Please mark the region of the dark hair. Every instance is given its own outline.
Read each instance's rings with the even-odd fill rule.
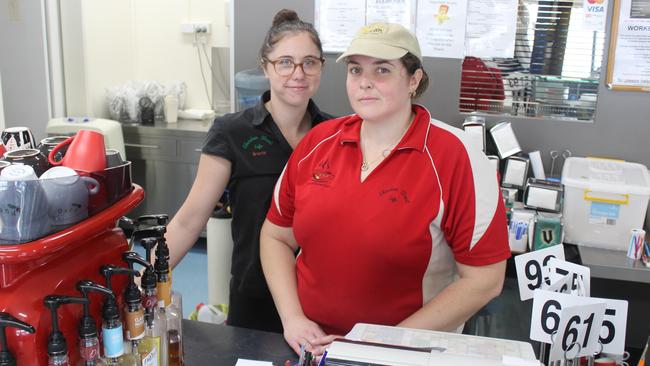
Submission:
[[[287,9],[279,10],[274,17],[272,25],[267,32],[263,43],[259,51],[259,61],[260,65],[264,65],[268,54],[272,51],[275,45],[289,33],[294,34],[302,32],[307,32],[318,49],[320,54],[319,57],[323,58],[323,53],[322,44],[318,34],[314,27],[311,23],[305,22],[300,19],[295,11]]]
[[[423,76],[418,85],[415,92],[413,99],[419,98],[426,90],[428,88],[429,80],[428,74],[425,71],[419,58],[412,53],[408,52],[407,54],[403,56],[400,60],[405,67],[409,75],[414,75],[417,70],[420,69],[422,70]]]

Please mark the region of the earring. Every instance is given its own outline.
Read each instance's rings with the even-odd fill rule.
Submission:
[[[409,97],[412,98],[414,98],[416,94],[416,92],[414,91],[410,91],[409,93]]]

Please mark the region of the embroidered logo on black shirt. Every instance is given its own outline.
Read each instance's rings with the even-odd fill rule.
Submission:
[[[270,137],[263,135],[255,135],[247,138],[242,144],[242,148],[246,151],[250,152],[253,157],[263,156],[268,154],[267,148],[273,145],[274,141]]]

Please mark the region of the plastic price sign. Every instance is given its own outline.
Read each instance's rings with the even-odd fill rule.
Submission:
[[[558,292],[567,294],[571,294],[571,284],[573,279],[573,275],[567,275],[565,276],[560,278],[559,280],[553,281],[551,285],[547,288],[545,290],[553,292]]]
[[[551,284],[559,280],[563,277],[568,276],[571,278],[570,285],[570,293],[580,296],[590,296],[590,268],[580,265],[555,258],[550,258],[548,264],[550,274]]]
[[[600,347],[598,343],[599,331],[599,327],[603,322],[606,304],[605,302],[591,304],[574,306],[562,309],[559,316],[560,319],[557,332],[554,336],[549,358],[552,361],[570,359],[581,356],[587,356],[599,351]]]
[[[603,346],[603,352],[611,354],[620,355],[624,354],[625,350],[625,343],[628,307],[628,302],[624,300],[617,300],[607,299],[607,304],[604,315],[603,323],[600,332],[599,340]]]
[[[606,303],[602,324],[595,324],[599,330],[599,336],[597,342],[602,344],[603,352],[620,355],[624,353],[627,319],[628,301],[622,300],[583,297],[544,290],[536,290],[534,294],[531,321],[530,339],[551,344],[551,337],[554,333],[559,331],[562,309],[575,306],[599,303]]]
[[[533,298],[533,293],[536,289],[545,288],[551,285],[551,280],[549,276],[549,261],[554,258],[564,260],[565,258],[563,245],[558,245],[520,255],[515,257],[515,262],[521,302]]]

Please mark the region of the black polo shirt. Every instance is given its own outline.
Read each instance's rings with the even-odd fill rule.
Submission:
[[[264,104],[270,100],[270,91],[263,93],[262,100],[257,105],[246,110],[216,118],[207,135],[202,153],[223,157],[232,163],[231,175],[228,185],[233,218],[232,223],[233,249],[231,274],[239,290],[255,297],[268,297],[270,294],[262,272],[259,254],[259,241],[260,231],[270,204],[275,184],[293,150],[280,131]],[[312,119],[312,126],[334,117],[320,111],[314,102],[310,100],[307,109]]]

